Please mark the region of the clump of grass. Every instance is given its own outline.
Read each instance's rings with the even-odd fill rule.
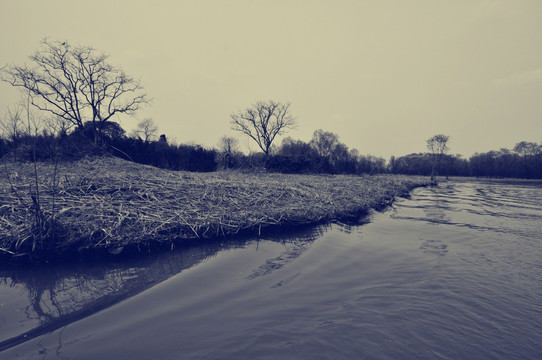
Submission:
[[[114,253],[126,247],[146,248],[155,244],[173,244],[183,239],[201,239],[234,235],[247,232],[258,234],[268,227],[289,226],[317,223],[358,216],[373,208],[380,208],[392,202],[396,196],[405,195],[414,187],[428,184],[426,179],[402,176],[325,176],[270,174],[245,174],[237,172],[196,173],[169,171],[129,162],[116,158],[88,158],[76,162],[55,164],[37,164],[38,168],[34,169],[34,164],[6,164],[6,176],[0,177],[0,253],[11,255],[61,253],[87,249],[108,249]],[[39,203],[42,228],[36,229],[36,210],[27,200],[35,174],[39,175],[40,196]]]

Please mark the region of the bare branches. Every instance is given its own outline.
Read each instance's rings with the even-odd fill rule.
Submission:
[[[46,111],[68,122],[84,131],[84,122],[91,121],[96,143],[100,139],[102,125],[116,115],[121,114],[131,115],[149,101],[139,82],[128,76],[120,69],[107,63],[108,56],[90,47],[72,47],[67,42],[51,41],[44,39],[41,47],[30,58],[34,64],[32,68],[25,65],[21,66],[12,66],[0,70],[0,79],[22,89],[29,91],[32,96],[32,104],[41,110]]]
[[[263,152],[267,155],[269,155],[270,148],[275,138],[287,129],[295,128],[296,124],[296,120],[292,116],[289,111],[290,103],[282,104],[271,100],[267,102],[258,102],[254,104],[249,108],[244,111],[233,114],[231,116],[232,129],[244,133],[254,140]]]
[[[141,138],[144,142],[148,142],[156,138],[156,134],[159,128],[154,124],[153,118],[146,118],[139,122],[136,129],[132,133],[133,138]]]
[[[433,153],[431,154],[438,154],[442,155],[448,151],[448,147],[447,144],[449,140],[450,137],[446,135],[441,134],[437,134],[426,141],[428,149]]]

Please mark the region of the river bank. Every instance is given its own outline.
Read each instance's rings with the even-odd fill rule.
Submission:
[[[30,255],[34,260],[100,250],[114,254],[129,250],[147,250],[155,246],[173,247],[181,240],[236,236],[243,233],[259,234],[263,231],[291,226],[307,225],[361,216],[370,210],[387,206],[398,196],[404,196],[414,187],[428,185],[429,178],[391,175],[371,176],[332,176],[229,172],[197,173],[168,171],[115,158],[89,158],[78,161],[58,164],[6,163],[2,165],[0,180],[0,256],[10,258]]]

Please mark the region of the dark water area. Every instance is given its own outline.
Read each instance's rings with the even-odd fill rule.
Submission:
[[[410,199],[400,199],[389,209],[371,214],[369,223],[356,225],[334,224],[277,237],[216,242],[116,263],[80,264],[36,269],[0,270],[0,359],[390,359],[542,359],[542,185],[538,183],[472,182],[455,181],[441,184],[437,187],[415,189]]]

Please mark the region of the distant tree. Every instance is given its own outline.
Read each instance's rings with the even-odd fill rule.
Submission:
[[[0,118],[0,131],[3,138],[10,141],[15,142],[25,134],[25,129],[23,115],[23,108],[19,106],[8,106],[3,113]]]
[[[513,151],[519,154],[521,157],[526,158],[529,156],[533,156],[541,152],[542,151],[542,147],[537,144],[533,142],[529,142],[523,141],[518,143],[514,146]]]
[[[501,149],[498,151],[490,151],[486,153],[476,153],[472,156],[470,158],[468,163],[470,171],[470,175],[477,176],[500,177],[525,177],[525,172],[521,164],[522,160],[518,154],[514,154],[507,149]]]
[[[430,175],[434,170],[434,159],[432,155],[427,153],[420,153],[418,154],[415,153],[395,158],[394,158],[390,165],[391,166],[390,170],[394,173],[414,175]]]
[[[331,132],[324,131],[321,129],[314,131],[313,137],[309,143],[317,152],[320,156],[329,159],[333,153],[335,149],[340,143],[338,135]]]
[[[237,154],[239,153],[238,146],[238,140],[232,137],[224,136],[219,139],[217,150],[217,161],[219,165],[223,168],[231,168],[235,167]]]
[[[535,177],[539,177],[538,173],[542,172],[542,146],[536,143],[523,141],[518,143],[514,146],[513,151],[517,153],[521,157],[523,164],[523,172],[522,177],[532,178]]]
[[[351,161],[354,161],[355,167],[355,173],[361,174],[362,173],[371,174],[382,173],[386,171],[386,162],[384,158],[378,157],[371,155],[360,155],[356,149],[352,149],[350,152]]]
[[[252,138],[267,157],[270,153],[271,145],[277,136],[283,134],[288,129],[296,128],[296,120],[290,113],[290,103],[283,104],[273,101],[266,102],[257,102],[245,110],[237,113],[231,114],[231,119],[232,129],[247,135]]]
[[[435,165],[440,172],[441,168],[441,164],[443,155],[449,150],[447,144],[450,138],[449,136],[441,134],[437,134],[430,138],[426,141],[427,147],[433,155],[433,158],[437,160],[435,162],[433,168],[432,172],[435,176]]]
[[[158,129],[154,122],[152,118],[146,118],[139,122],[136,129],[132,133],[133,138],[139,138],[146,142],[152,141],[156,136]]]
[[[316,151],[307,143],[300,140],[296,140],[290,137],[284,138],[280,147],[278,150],[278,153],[283,156],[297,157],[301,158],[302,157],[309,159],[315,159],[318,155]]]
[[[355,159],[350,156],[350,152],[347,146],[343,143],[339,143],[334,147],[329,159],[332,166],[336,173],[350,173],[354,172],[355,168]]]
[[[225,136],[224,136],[219,139],[218,146],[218,151],[222,153],[232,154],[233,153],[238,151],[238,141],[236,138]]]
[[[134,113],[144,104],[148,102],[146,94],[142,92],[142,88],[139,82],[125,74],[122,70],[111,65],[107,61],[108,57],[90,47],[70,46],[67,42],[51,41],[44,39],[41,48],[30,57],[35,67],[21,66],[10,66],[0,72],[1,80],[28,91],[32,97],[32,104],[39,109],[50,113],[71,123],[82,131],[86,131],[84,127],[85,122],[89,121],[92,125],[91,129],[95,145],[100,142],[104,123],[111,120],[115,115],[126,114],[130,115]]]
[[[345,173],[350,173],[355,172],[356,164],[357,158],[356,160],[357,153],[351,156],[351,152],[346,145],[340,142],[337,134],[319,129],[314,132],[313,137],[309,143],[313,149],[317,152],[321,159],[321,164],[320,168],[325,172]]]
[[[285,137],[282,142],[271,162],[266,165],[267,170],[277,171],[287,173],[310,173],[321,172],[321,159],[314,148],[304,141],[294,139],[290,137]]]

